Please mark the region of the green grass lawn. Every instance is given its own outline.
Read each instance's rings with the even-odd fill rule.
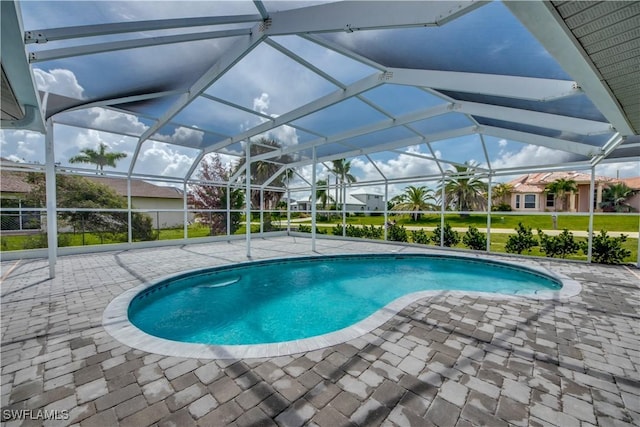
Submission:
[[[553,229],[551,216],[541,215],[512,215],[501,212],[491,214],[492,228],[502,228],[513,229],[521,222],[535,230],[539,228],[545,230]],[[640,216],[636,215],[621,216],[609,214],[594,215],[594,229],[598,231],[602,229],[609,231],[632,232],[638,232],[640,223]],[[458,214],[445,214],[445,220],[453,227],[466,227],[473,225],[479,228],[486,227],[487,221],[487,216],[483,214],[476,214],[466,217],[462,217]],[[430,215],[426,215],[415,221],[408,215],[390,215],[389,220],[395,220],[399,225],[412,226],[430,226],[434,227],[440,224],[440,215],[435,213]],[[566,228],[572,231],[586,231],[588,227],[588,216],[568,216],[558,215],[558,229]],[[346,218],[348,224],[377,225],[384,225],[384,216],[350,216]],[[317,221],[321,223],[338,224],[342,222],[342,216],[334,216],[328,221]]]
[[[61,233],[59,237],[61,246],[75,246],[123,243],[127,241],[126,233],[100,235],[96,233],[84,233],[84,241],[81,233]],[[550,218],[543,216],[511,215],[506,216],[492,215],[492,228],[514,228],[520,221],[534,229],[534,233],[536,228],[551,229]],[[2,251],[7,251],[40,248],[47,247],[46,235],[41,234],[33,235],[4,235],[0,237]],[[638,216],[625,216],[601,215],[594,218],[595,230],[605,229],[609,231],[624,231],[629,232],[638,230]],[[458,214],[446,215],[446,220],[453,227],[466,227],[473,225],[480,228],[486,226],[486,215],[473,215],[463,219]],[[439,215],[426,216],[417,222],[405,215],[389,217],[391,221],[395,219],[399,225],[434,227],[440,224]],[[559,217],[559,228],[568,228],[572,230],[586,230],[587,218],[571,216]],[[504,253],[507,240],[510,234],[491,233],[491,252]],[[382,226],[384,221],[384,217],[360,217],[352,216],[347,218],[348,224],[354,224]],[[188,227],[188,238],[206,237],[210,235],[209,227],[199,224],[193,224]],[[623,247],[632,253],[624,261],[634,263],[637,259],[638,247],[638,239],[628,238]],[[183,228],[160,230],[159,240],[183,239],[184,235]],[[317,222],[330,235],[331,224],[341,223],[341,217],[331,221]],[[544,256],[539,247],[534,247],[528,255]],[[569,259],[586,260],[586,256],[580,252]],[[234,234],[245,234],[246,227],[242,224]],[[260,225],[252,224],[252,233],[259,233]],[[575,241],[587,241],[582,237],[576,237]],[[461,242],[457,247],[465,248]],[[273,222],[274,227],[279,223]],[[282,225],[286,227],[286,221]]]

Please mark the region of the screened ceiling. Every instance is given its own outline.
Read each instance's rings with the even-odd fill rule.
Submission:
[[[590,167],[602,162],[640,160],[640,33],[640,2],[540,2],[410,1],[296,2],[274,1],[112,1],[2,2],[2,129],[45,130],[44,121],[51,118],[55,124],[56,160],[63,164],[80,148],[78,129],[92,130],[94,138],[111,142],[109,147],[132,154],[118,167],[129,175],[191,179],[205,155],[216,153],[233,158],[243,156],[247,141],[258,144],[262,137],[278,141],[281,148],[251,158],[297,168],[343,158],[359,158],[352,164],[384,180],[443,172],[473,159],[480,170],[505,175],[529,168]],[[419,159],[403,167],[401,159]]]

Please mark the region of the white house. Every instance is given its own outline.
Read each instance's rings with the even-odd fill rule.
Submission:
[[[347,193],[345,207],[347,212],[361,212],[367,215],[376,212],[384,213],[385,205],[384,195],[369,193],[363,190],[357,190],[348,194]],[[310,199],[305,200],[299,200],[296,202],[291,204],[291,211],[311,212],[312,207],[312,203]],[[320,210],[322,208],[320,204],[316,204],[316,208]],[[339,203],[338,209],[342,210],[342,205]]]

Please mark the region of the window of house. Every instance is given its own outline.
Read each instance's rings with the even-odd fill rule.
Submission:
[[[546,207],[554,207],[555,205],[555,195],[552,193],[548,193],[546,197]]]
[[[531,194],[527,194],[529,195],[525,195],[524,202],[524,208],[527,209],[533,209],[536,207],[535,204],[535,195]]]
[[[515,208],[518,209],[520,208],[520,195],[516,195],[515,198]]]

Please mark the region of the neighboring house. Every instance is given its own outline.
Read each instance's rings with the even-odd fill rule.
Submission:
[[[347,212],[363,212],[367,215],[369,215],[373,212],[383,212],[385,208],[384,196],[372,193],[367,193],[363,191],[355,191],[347,195],[345,206]],[[290,208],[294,211],[311,212],[312,206],[312,202],[309,200],[299,200],[292,204]],[[317,209],[321,210],[322,206],[318,203],[316,204]],[[342,204],[339,203],[338,210],[342,210]]]
[[[3,212],[0,221],[2,230],[13,230],[17,231],[28,230],[35,230],[40,229],[40,216],[39,212],[25,212],[19,213],[21,209],[28,207],[25,203],[25,195],[31,191],[31,185],[26,182],[24,173],[2,170],[0,173],[0,203],[2,208],[16,208],[20,210]]]
[[[174,187],[160,186],[141,180],[131,180],[131,204],[134,209],[139,209],[150,210],[146,214],[152,218],[154,228],[165,228],[182,227],[184,220],[184,215],[182,211],[184,206],[183,192]],[[98,176],[83,176],[94,182],[105,185],[113,189],[116,193],[125,198],[127,197],[127,179],[123,178],[106,177]],[[172,212],[166,211],[167,209],[174,210],[182,210],[179,212]],[[189,215],[191,221],[193,215]]]
[[[637,191],[634,195],[627,200],[627,203],[633,207],[636,211],[640,212],[640,176],[636,177],[621,179],[619,180],[626,184],[630,189]]]
[[[131,201],[133,209],[141,209],[148,210],[147,214],[152,218],[154,228],[161,228],[182,227],[184,219],[184,215],[182,211],[184,206],[183,193],[179,189],[155,185],[145,181],[137,180],[131,180]],[[3,208],[24,208],[23,201],[32,188],[26,181],[26,172],[17,172],[2,170],[0,180],[0,196]],[[14,213],[3,212],[2,219],[2,230],[22,230],[32,228],[40,228],[39,214],[24,212],[21,216],[18,210]],[[108,186],[125,199],[127,195],[127,179],[98,176],[83,176],[90,180]],[[181,210],[180,212],[170,212],[165,210]],[[3,160],[4,165],[9,163]]]
[[[589,212],[589,194],[591,175],[579,172],[545,172],[521,176],[509,182],[513,189],[507,200],[513,211],[536,212],[554,211],[575,212]],[[561,205],[556,208],[557,199],[554,194],[545,192],[545,186],[561,178],[575,181],[577,189],[576,193],[567,193],[562,199]],[[599,205],[602,200],[602,193],[604,188],[610,184],[620,181],[613,178],[601,176],[595,176],[595,210],[600,211]]]

